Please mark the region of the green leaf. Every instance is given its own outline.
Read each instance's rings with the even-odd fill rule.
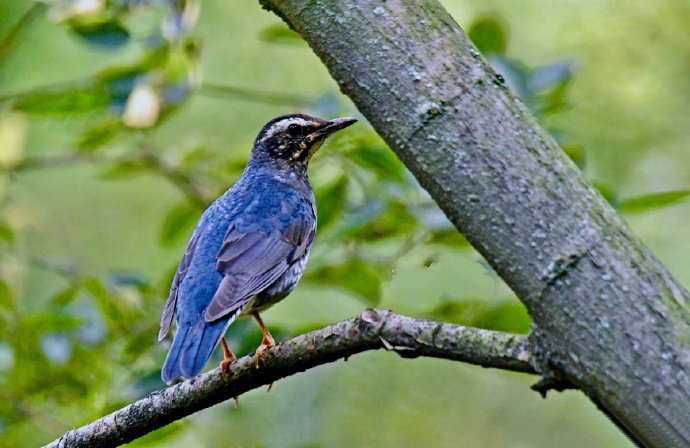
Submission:
[[[79,138],[76,146],[80,151],[91,152],[101,147],[113,139],[120,127],[119,122],[114,120],[107,120],[85,131]]]
[[[382,147],[376,147],[367,145],[357,146],[354,150],[348,152],[349,157],[358,164],[374,172],[379,179],[402,183],[405,181],[405,169],[403,164],[388,148]]]
[[[75,298],[79,290],[79,287],[75,285],[72,285],[60,291],[51,298],[51,302],[56,305],[61,306],[67,305],[71,303]]]
[[[670,191],[650,194],[621,200],[618,206],[618,210],[625,213],[639,213],[670,206],[685,200],[690,196],[690,190],[680,190],[676,191]]]
[[[92,297],[98,301],[103,301],[107,302],[110,298],[110,292],[106,284],[102,280],[97,277],[87,277],[82,281],[82,285],[83,289],[89,293]]]
[[[615,208],[618,209],[619,205],[619,200],[618,193],[611,187],[607,185],[600,182],[593,182],[594,188],[603,196],[605,200]]]
[[[8,223],[4,221],[0,221],[0,240],[10,243],[15,242],[15,236],[14,231]]]
[[[331,183],[316,191],[316,202],[318,205],[318,232],[326,228],[337,219],[345,204],[348,187],[348,181],[347,177],[343,175]]]
[[[270,43],[303,44],[305,43],[301,36],[296,32],[292,30],[282,23],[278,23],[269,26],[260,32],[260,36],[263,41]]]
[[[106,277],[109,284],[119,287],[126,286],[133,287],[139,290],[146,290],[150,288],[148,281],[143,273],[135,271],[110,271]]]
[[[345,236],[359,240],[368,241],[378,240],[410,232],[416,228],[417,220],[415,216],[408,211],[404,204],[394,201],[388,201],[377,211],[375,210],[377,201],[371,201],[375,203],[371,212],[366,210],[363,211],[366,217],[369,213],[376,214],[373,216],[369,215],[372,219],[367,220],[366,224],[361,226],[357,225],[348,229],[344,232]],[[357,223],[359,219],[355,218],[352,223]],[[351,222],[345,222],[347,226]]]
[[[150,172],[151,168],[150,164],[140,160],[125,160],[107,168],[101,173],[101,177],[108,180],[125,179],[144,174]]]
[[[567,81],[557,86],[543,91],[532,91],[532,96],[533,108],[535,115],[544,116],[553,115],[565,110],[569,107],[566,97],[571,82]]]
[[[70,115],[87,113],[91,113],[97,110],[106,108],[110,102],[109,96],[103,87],[93,86],[82,89],[72,89],[60,91],[49,91],[45,90],[21,95],[14,105],[14,108],[27,114],[40,115]]]
[[[430,317],[440,320],[487,329],[523,334],[528,334],[530,327],[530,319],[524,306],[516,300],[503,302],[496,304],[488,304],[483,300],[468,300],[446,301],[441,303],[430,312]]]
[[[459,231],[454,228],[436,230],[431,233],[430,243],[448,246],[450,247],[461,248],[469,247],[469,243],[465,237]]]
[[[108,20],[94,23],[74,22],[69,23],[71,30],[85,42],[90,45],[104,49],[115,49],[127,44],[130,38],[130,34],[126,28],[117,20]]]
[[[5,280],[0,279],[0,310],[15,310],[15,304],[10,286],[4,281]]]
[[[524,305],[517,301],[511,301],[490,308],[480,315],[475,318],[471,325],[477,327],[491,330],[508,332],[520,334],[528,334],[530,330],[531,320]]]
[[[584,148],[579,145],[571,144],[569,145],[563,145],[562,149],[569,158],[574,162],[576,166],[582,170],[586,164],[586,153]]]
[[[217,157],[218,153],[203,145],[194,148],[184,153],[181,157],[178,166],[180,169],[189,170],[211,161]]]
[[[535,69],[530,73],[528,82],[530,90],[534,92],[542,91],[557,88],[567,83],[572,79],[575,69],[575,62],[567,60],[544,65]]]
[[[503,54],[506,52],[508,41],[507,34],[504,29],[504,25],[497,19],[489,17],[484,17],[476,20],[470,25],[469,29],[468,36],[481,52],[486,55],[492,53]]]
[[[155,342],[156,338],[153,336],[157,333],[158,327],[157,322],[155,325],[146,328],[140,331],[135,331],[129,334],[124,349],[126,355],[133,361],[137,359],[142,354],[148,351]]]
[[[187,235],[198,218],[198,209],[186,203],[184,203],[175,207],[168,212],[163,222],[160,233],[160,240],[161,244],[168,246],[172,245],[178,241],[181,237]]]
[[[315,284],[330,284],[338,286],[355,294],[364,299],[367,303],[375,305],[379,303],[381,298],[381,289],[382,269],[381,267],[369,264],[360,259],[353,258],[340,265],[325,266],[309,273],[305,277],[305,281]]]
[[[21,325],[27,328],[35,329],[37,335],[38,334],[49,332],[62,332],[76,329],[84,323],[83,319],[79,317],[69,315],[65,313],[51,312],[41,312],[27,315],[21,317]]]
[[[155,68],[144,64],[141,65],[111,68],[100,73],[97,78],[110,98],[110,103],[112,107],[121,112],[124,110],[127,101],[139,78],[148,71]]]

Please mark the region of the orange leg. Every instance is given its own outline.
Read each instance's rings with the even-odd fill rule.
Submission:
[[[259,363],[263,353],[266,349],[275,345],[275,341],[274,339],[264,324],[258,313],[254,312],[253,315],[257,322],[262,332],[263,336],[262,342],[260,346],[256,350],[256,368],[259,368]]]
[[[223,349],[224,357],[220,364],[221,374],[225,377],[228,372],[228,368],[230,364],[237,360],[235,356],[229,348],[224,337],[221,337],[221,344]],[[239,405],[239,396],[235,396],[234,399],[237,407]]]
[[[259,363],[263,353],[266,349],[275,345],[275,341],[271,334],[265,326],[262,320],[257,312],[252,314],[256,320],[262,332],[263,336],[262,342],[260,346],[256,349],[256,368],[259,368]],[[272,390],[273,383],[268,385],[268,392]]]

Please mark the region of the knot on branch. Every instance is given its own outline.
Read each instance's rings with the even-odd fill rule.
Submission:
[[[540,375],[540,379],[530,388],[537,392],[545,399],[548,391],[553,390],[560,392],[564,390],[577,388],[572,381],[569,380],[563,371],[554,364],[554,359],[556,359],[550,348],[548,340],[542,336],[539,327],[533,323],[533,328],[528,338],[529,344],[531,347],[531,364],[535,371]]]

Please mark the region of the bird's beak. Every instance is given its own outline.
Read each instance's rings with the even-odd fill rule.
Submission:
[[[341,118],[338,118],[328,121],[326,125],[313,132],[307,136],[307,140],[314,141],[318,139],[324,139],[337,131],[345,128],[357,122],[358,120],[352,117],[345,117]]]

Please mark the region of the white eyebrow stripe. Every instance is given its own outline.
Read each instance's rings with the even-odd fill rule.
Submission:
[[[268,128],[263,137],[260,141],[264,141],[269,138],[276,134],[287,130],[288,126],[292,124],[297,124],[301,126],[308,126],[312,124],[312,122],[298,117],[293,117],[281,120],[275,123]]]

